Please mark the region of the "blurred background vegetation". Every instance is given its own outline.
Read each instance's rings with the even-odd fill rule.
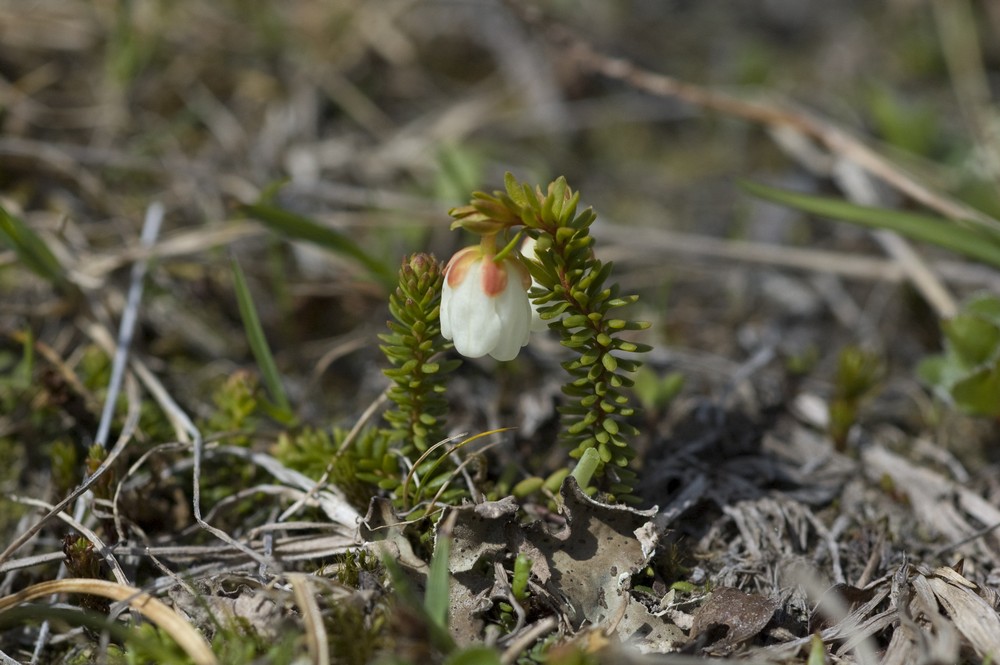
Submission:
[[[835,440],[845,450],[855,418],[891,425],[909,436],[933,431],[936,442],[987,471],[997,458],[995,425],[942,412],[912,373],[919,359],[940,349],[939,319],[867,232],[756,199],[738,186],[741,179],[837,198],[842,184],[812,163],[831,159],[822,149],[738,117],[643,91],[593,72],[551,28],[565,25],[597,50],[708,90],[778,105],[858,137],[931,192],[1000,218],[1000,116],[994,101],[1000,81],[1000,3],[983,0],[800,1],[551,0],[525,5],[486,0],[0,0],[0,205],[41,238],[64,277],[51,280],[27,270],[10,238],[0,246],[0,461],[0,491],[57,500],[80,481],[93,438],[111,363],[94,324],[116,330],[145,209],[154,199],[166,204],[166,221],[148,278],[134,351],[211,438],[269,450],[290,424],[319,428],[298,433],[314,443],[300,464],[317,476],[344,433],[327,436],[331,424],[348,429],[386,385],[376,339],[387,319],[385,278],[408,252],[431,251],[444,260],[469,240],[448,230],[447,209],[467,202],[472,190],[501,188],[504,172],[541,185],[563,174],[600,217],[594,231],[602,258],[615,261],[624,289],[644,296],[633,316],[654,323],[643,340],[656,345],[640,387],[651,458],[667,430],[666,405],[679,394],[690,404],[739,402],[753,415],[811,393],[842,402]],[[510,445],[493,452],[503,461],[554,467],[565,451],[548,452],[558,384],[558,343],[543,337],[494,382],[487,363],[468,363],[456,377],[453,429],[469,432],[516,424]],[[189,472],[176,456],[160,466],[144,490],[130,519],[167,543],[189,520]],[[278,418],[262,392],[235,293],[230,257],[239,261],[295,416]],[[958,299],[983,289],[1000,294],[1000,274],[922,244],[917,248]],[[135,454],[176,438],[176,432],[153,401],[144,399]],[[209,505],[257,478],[250,466],[210,470],[204,482]],[[246,500],[216,519],[222,529],[260,522],[270,508]],[[22,504],[0,500],[0,543],[31,522]],[[880,205],[907,210],[921,207],[889,187],[876,187]],[[748,404],[740,386],[752,374],[765,403]],[[544,19],[524,21],[524,6],[541,10]],[[333,470],[346,485],[352,470]]]

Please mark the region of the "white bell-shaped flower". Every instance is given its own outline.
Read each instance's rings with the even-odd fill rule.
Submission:
[[[473,358],[489,355],[500,361],[512,360],[528,342],[532,312],[527,293],[531,280],[526,268],[516,258],[506,258],[498,262],[490,255],[486,255],[480,245],[463,249],[452,257],[445,269],[440,311],[441,334],[447,339],[452,340],[457,351],[466,357]]]

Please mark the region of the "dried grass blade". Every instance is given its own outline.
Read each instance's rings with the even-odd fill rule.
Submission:
[[[781,104],[746,99],[640,68],[627,60],[606,55],[565,25],[549,20],[520,0],[507,0],[507,5],[513,8],[526,23],[541,25],[550,40],[564,48],[581,68],[598,73],[659,97],[673,97],[705,109],[739,118],[775,129],[783,129],[801,134],[820,143],[830,152],[851,161],[900,192],[927,207],[951,219],[968,221],[985,230],[1000,232],[1000,220],[932,189],[846,131],[815,115]]]
[[[114,354],[111,377],[109,383],[107,393],[94,443],[104,448],[107,444],[107,439],[126,366],[133,336],[139,307],[143,292],[144,280],[149,260],[142,259],[133,264],[125,306],[120,323],[117,343]],[[154,202],[147,210],[141,237],[141,247],[148,248],[155,244],[164,215],[164,206],[158,202]]]
[[[1000,653],[1000,617],[995,609],[991,606],[972,589],[955,584],[935,575],[926,578],[937,600],[946,611],[957,629],[972,646],[980,658],[996,658]]]
[[[127,585],[129,581],[123,569],[109,548],[94,531],[65,512],[53,510],[53,506],[46,502],[28,497],[11,496],[12,500],[23,505],[35,507],[50,511],[43,522],[51,515],[55,515],[85,538],[93,545],[94,549],[107,563],[112,574],[120,584]],[[58,560],[64,561],[66,557],[62,555]]]
[[[315,593],[307,575],[301,574],[295,574],[289,576],[296,601],[301,611],[306,631],[308,651],[313,665],[330,665],[329,643],[326,630],[318,604],[315,598]]]
[[[191,658],[198,665],[214,665],[218,662],[205,637],[163,602],[137,588],[102,580],[72,578],[38,583],[13,594],[0,598],[0,613],[25,602],[60,593],[78,593],[94,595],[126,603],[133,609],[140,612],[170,636]]]

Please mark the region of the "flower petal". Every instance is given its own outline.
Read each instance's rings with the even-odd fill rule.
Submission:
[[[484,256],[480,247],[470,247],[458,252],[448,263],[441,297],[440,320],[442,336],[452,341],[456,350],[466,357],[477,358],[488,354],[500,361],[512,360],[528,342],[532,324],[532,307],[526,291],[531,282],[529,273],[519,259],[507,258],[497,265],[491,256]]]
[[[454,296],[454,291],[448,283],[447,279],[445,279],[442,287],[442,291],[439,314],[441,334],[446,340],[453,340],[453,335],[451,325],[451,306]]]
[[[496,299],[486,296],[481,289],[481,261],[470,266],[464,280],[453,289],[449,300],[448,315],[450,331],[456,350],[461,354],[470,358],[476,358],[487,354],[495,347],[501,336],[502,322],[496,311]]]
[[[504,361],[511,360],[517,356],[521,348],[528,343],[530,335],[531,307],[526,291],[519,279],[509,279],[505,289],[496,299],[496,309],[502,324],[502,331],[494,347],[490,352],[491,356],[498,360]],[[505,261],[504,269],[515,273],[521,267],[510,261]]]

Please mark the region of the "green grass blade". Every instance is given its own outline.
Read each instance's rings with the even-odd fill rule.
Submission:
[[[268,204],[258,203],[243,206],[242,210],[248,216],[261,222],[279,234],[296,239],[308,241],[350,258],[364,266],[372,276],[390,291],[396,287],[396,271],[391,269],[383,262],[369,254],[347,236],[331,228],[319,224],[308,218]]]
[[[428,614],[428,599],[426,595],[423,604],[419,601],[410,580],[397,561],[391,558],[385,550],[381,554],[381,558],[389,576],[395,593],[399,600],[426,623],[431,643],[443,652],[447,653],[455,650],[455,643],[446,627],[439,626]],[[435,575],[433,571],[434,559],[437,555],[436,551],[431,563],[432,570],[428,576],[428,592],[432,585],[431,580]],[[445,572],[447,573],[447,567],[445,563]]]
[[[251,349],[261,371],[264,382],[280,414],[291,420],[292,410],[264,333],[243,272],[235,256],[232,260],[232,269],[235,289],[240,313]]]
[[[0,206],[0,242],[11,248],[26,267],[53,284],[63,285],[65,281],[65,272],[58,260],[45,243],[30,227],[17,217],[7,212],[4,208]]]
[[[945,219],[881,208],[862,206],[836,199],[803,194],[773,188],[756,183],[742,182],[742,187],[755,196],[773,202],[825,217],[841,220],[872,228],[890,230],[920,241],[928,242],[1000,268],[1000,239],[988,231],[964,227]]]
[[[447,631],[448,611],[450,604],[449,566],[451,538],[443,535],[439,535],[436,543],[429,570],[424,605],[430,619],[437,627]]]

